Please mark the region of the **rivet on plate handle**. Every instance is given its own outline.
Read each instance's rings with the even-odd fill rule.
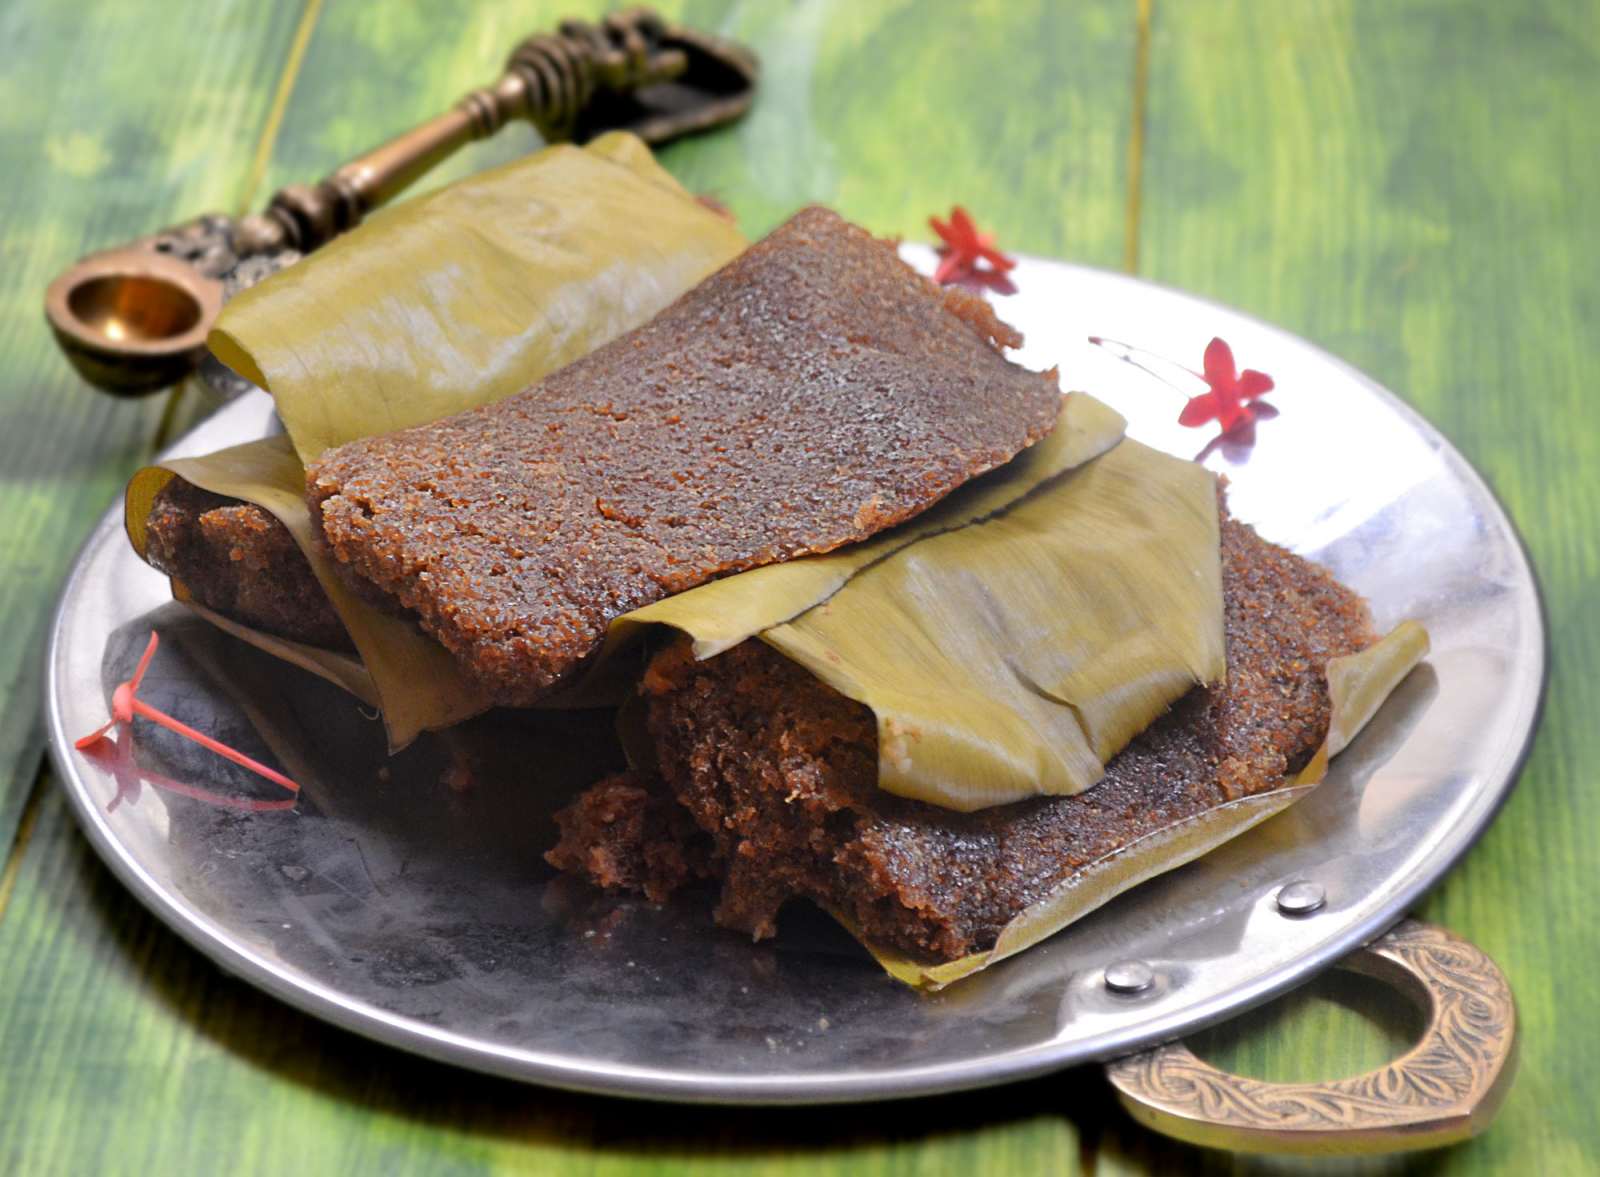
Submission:
[[[1515,1073],[1518,1033],[1515,1004],[1504,975],[1482,951],[1442,928],[1408,920],[1337,965],[1391,984],[1424,1011],[1428,1024],[1418,1044],[1385,1067],[1352,1078],[1316,1083],[1274,1083],[1223,1072],[1201,1060],[1181,1043],[1172,1043],[1108,1063],[1105,1071],[1127,1111],[1145,1127],[1193,1144],[1242,1152],[1302,1154],[1370,1154],[1437,1147],[1459,1142],[1484,1130],[1497,1114]]]

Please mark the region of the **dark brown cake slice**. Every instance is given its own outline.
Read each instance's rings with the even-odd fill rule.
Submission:
[[[721,575],[854,542],[918,513],[965,481],[1010,459],[1053,427],[1061,401],[1053,374],[1030,373],[1005,360],[998,345],[1021,342],[979,298],[941,290],[900,262],[893,249],[827,210],[806,209],[648,323],[505,401],[411,430],[350,443],[326,454],[307,474],[313,513],[332,552],[350,571],[395,598],[446,646],[499,704],[529,705],[567,676],[596,646],[614,617]]]
[[[928,960],[946,961],[989,948],[1004,925],[1082,866],[1149,832],[1230,799],[1272,788],[1301,767],[1323,739],[1331,710],[1324,675],[1328,660],[1366,647],[1373,639],[1364,603],[1319,567],[1260,539],[1249,528],[1225,518],[1222,539],[1228,678],[1222,685],[1194,691],[1112,760],[1102,781],[1079,796],[1037,799],[965,814],[891,796],[877,788],[876,723],[867,708],[843,697],[758,640],[749,641],[718,657],[697,664],[682,642],[658,654],[646,676],[647,722],[659,761],[659,778],[615,777],[591,789],[557,817],[563,833],[548,861],[604,885],[643,889],[658,897],[695,872],[654,873],[652,862],[670,862],[658,839],[673,834],[672,810],[686,810],[715,849],[707,866],[723,883],[718,922],[760,938],[774,934],[777,911],[789,898],[806,897],[849,917],[866,938]]]
[[[332,648],[350,649],[349,637],[307,561],[285,526],[261,507],[208,492],[175,476],[154,498],[146,523],[148,541],[145,556],[153,566],[182,581],[197,602],[236,620],[281,637]]]

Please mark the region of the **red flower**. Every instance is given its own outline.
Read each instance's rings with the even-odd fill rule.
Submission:
[[[1006,275],[1017,262],[995,248],[993,235],[979,232],[969,214],[959,205],[952,209],[948,224],[930,216],[929,225],[945,244],[938,251],[941,259],[934,276],[936,283],[987,286],[1008,294],[1015,290]]]
[[[1213,338],[1205,350],[1203,378],[1210,390],[1189,400],[1179,417],[1180,425],[1196,427],[1215,419],[1221,426],[1223,436],[1237,435],[1253,429],[1257,417],[1271,415],[1270,407],[1251,403],[1274,388],[1272,377],[1251,368],[1239,373],[1230,347],[1222,338]]]
[[[130,680],[119,685],[113,693],[110,720],[100,728],[78,739],[74,748],[92,755],[107,753],[101,746],[115,727],[130,728],[137,715],[164,727],[193,742],[278,785],[292,795],[298,795],[299,786],[287,777],[250,757],[200,732],[139,699],[137,694],[158,647],[158,634],[154,630]],[[131,742],[113,741],[118,750],[131,757]],[[162,787],[174,787],[169,782]]]

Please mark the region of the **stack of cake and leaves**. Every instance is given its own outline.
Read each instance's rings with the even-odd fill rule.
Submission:
[[[630,767],[566,801],[548,863],[600,886],[664,899],[688,884],[720,887],[717,922],[758,938],[774,935],[783,905],[806,898],[835,915],[901,980],[935,988],[1029,946],[1131,885],[1201,854],[1303,796],[1427,646],[1411,623],[1379,641],[1359,596],[1231,517],[1213,474],[1125,438],[1122,417],[1090,396],[1005,358],[1021,341],[982,298],[921,278],[885,243],[822,208],[807,208],[755,245],[662,172],[637,140],[618,135],[549,151],[399,206],[230,303],[210,344],[222,360],[273,393],[286,435],[140,471],[127,492],[127,530],[140,555],[171,576],[175,595],[233,634],[328,678],[382,711],[393,748],[490,708],[613,707]]]

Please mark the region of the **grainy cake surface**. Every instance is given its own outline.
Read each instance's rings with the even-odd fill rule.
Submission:
[[[146,556],[152,565],[183,582],[198,602],[240,622],[283,637],[315,645],[349,649],[348,635],[306,560],[286,528],[273,515],[254,505],[216,495],[175,476],[154,498],[146,523],[148,541]]]
[[[563,834],[549,861],[605,885],[647,888],[656,896],[689,877],[685,871],[655,878],[648,863],[663,856],[650,835],[669,827],[662,810],[681,805],[714,843],[713,871],[723,879],[718,922],[760,937],[772,935],[779,907],[792,897],[807,897],[851,916],[869,938],[929,960],[949,960],[990,947],[1004,924],[1079,868],[1140,836],[1226,800],[1274,787],[1303,764],[1323,738],[1330,713],[1324,671],[1329,658],[1357,651],[1373,640],[1364,604],[1322,569],[1260,539],[1247,527],[1224,519],[1222,548],[1229,675],[1224,685],[1192,692],[1112,761],[1102,782],[1074,797],[1040,799],[964,814],[892,796],[877,788],[876,728],[868,708],[842,697],[759,641],[749,641],[718,657],[696,664],[683,644],[670,647],[655,659],[644,683],[661,781],[629,776],[603,782],[557,817]],[[625,788],[642,813],[620,826],[620,811],[595,804]],[[585,862],[586,847],[603,840],[610,870],[603,876]]]
[[[307,475],[313,512],[332,551],[352,572],[393,596],[450,650],[501,705],[528,705],[556,684],[593,650],[615,616],[720,575],[854,542],[916,514],[966,480],[1004,462],[1052,428],[1061,403],[1054,376],[1030,373],[1004,360],[998,344],[1020,342],[979,298],[941,291],[900,262],[892,248],[823,209],[807,209],[646,324],[506,401],[415,429],[352,443],[326,454]]]

